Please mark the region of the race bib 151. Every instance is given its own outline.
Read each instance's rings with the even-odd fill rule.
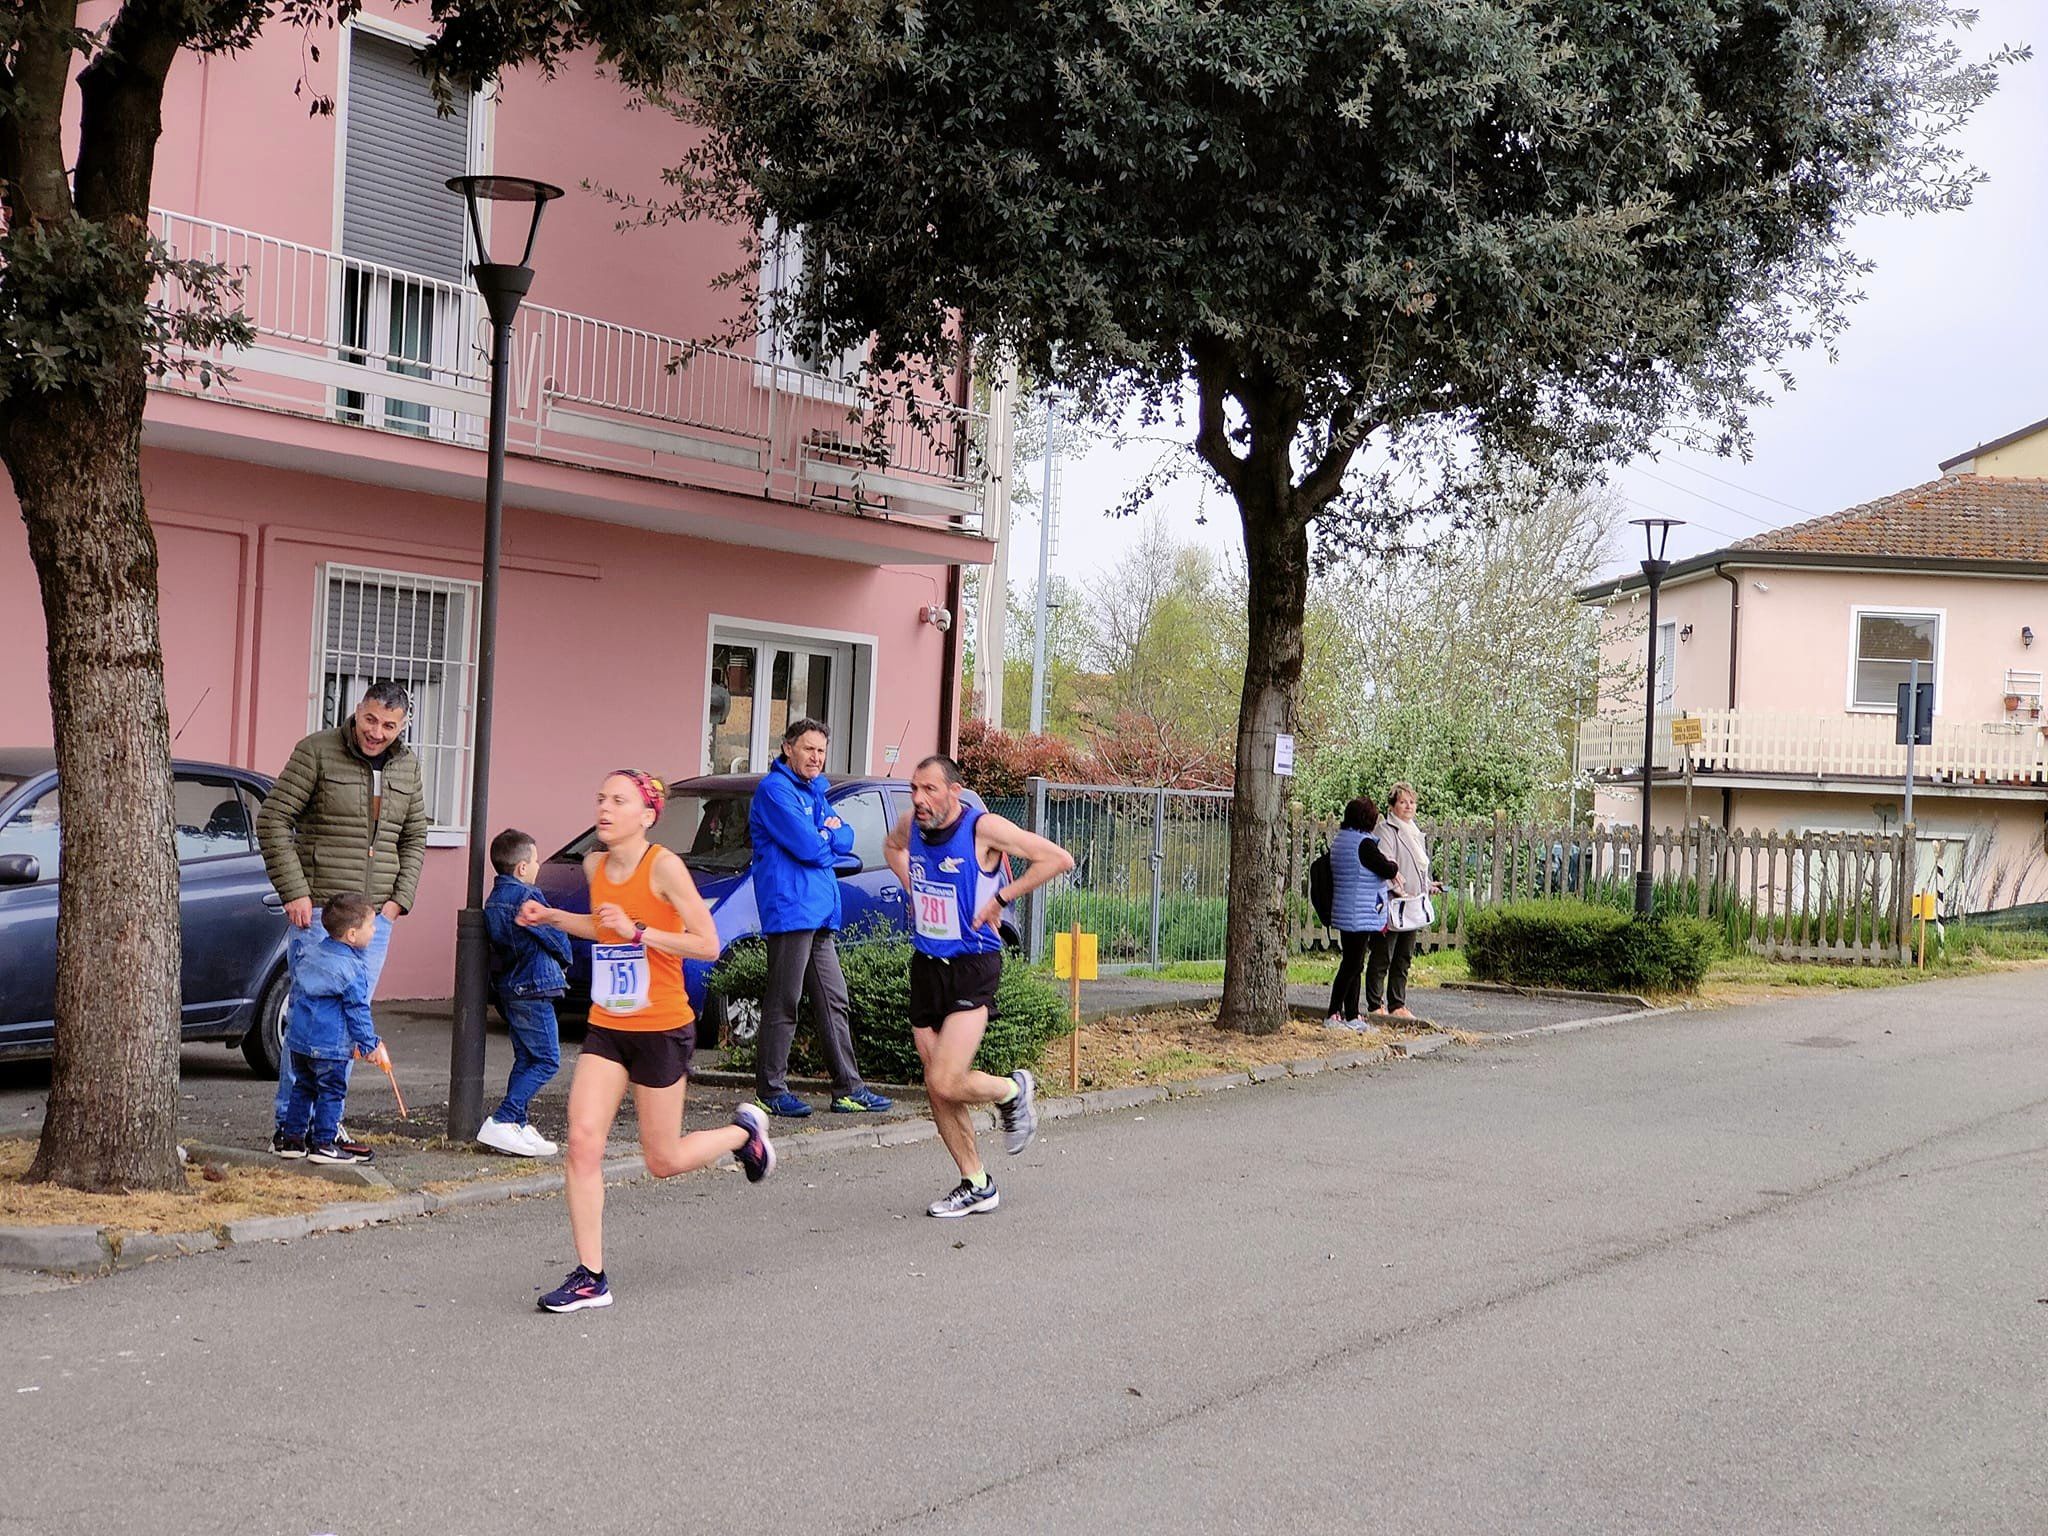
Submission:
[[[592,1000],[599,1008],[613,1014],[630,1014],[644,1010],[649,1004],[649,969],[645,947],[639,943],[592,946]]]

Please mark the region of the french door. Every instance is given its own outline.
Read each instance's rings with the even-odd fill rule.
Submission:
[[[791,722],[809,717],[825,722],[831,731],[827,773],[842,776],[849,763],[852,683],[852,646],[840,643],[799,639],[782,640],[720,633],[712,640],[705,773],[763,773],[779,752],[782,735]]]

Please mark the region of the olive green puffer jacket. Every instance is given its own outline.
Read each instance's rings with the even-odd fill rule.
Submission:
[[[271,883],[284,902],[310,897],[317,906],[341,891],[362,891],[375,906],[393,899],[406,911],[414,904],[429,825],[418,758],[402,741],[394,742],[374,764],[354,751],[352,721],[305,737],[294,749],[257,819],[257,834]],[[371,825],[372,770],[383,771],[381,816]]]

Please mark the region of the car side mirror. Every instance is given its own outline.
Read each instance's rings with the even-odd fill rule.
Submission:
[[[35,884],[41,879],[39,860],[34,856],[27,854],[0,854],[0,886]]]
[[[845,854],[837,857],[834,864],[835,873],[841,878],[857,875],[863,872],[865,867],[861,859],[856,854]]]

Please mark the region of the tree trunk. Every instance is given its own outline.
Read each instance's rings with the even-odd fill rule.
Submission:
[[[89,1190],[182,1188],[176,1129],[181,1000],[179,881],[172,827],[170,752],[158,616],[157,549],[142,495],[139,457],[145,383],[139,349],[135,365],[120,385],[96,397],[81,391],[13,399],[0,420],[0,448],[20,500],[45,611],[51,704],[63,798],[53,1081],[40,1146],[29,1176]]]
[[[1220,1025],[1254,1034],[1278,1032],[1285,1018],[1288,953],[1285,878],[1288,781],[1273,772],[1275,736],[1293,733],[1304,658],[1304,623],[1309,571],[1309,545],[1306,524],[1291,513],[1285,492],[1270,501],[1254,485],[1239,492],[1247,561],[1249,632],[1236,747],[1236,777],[1231,814],[1231,860],[1228,885],[1228,932]]]

